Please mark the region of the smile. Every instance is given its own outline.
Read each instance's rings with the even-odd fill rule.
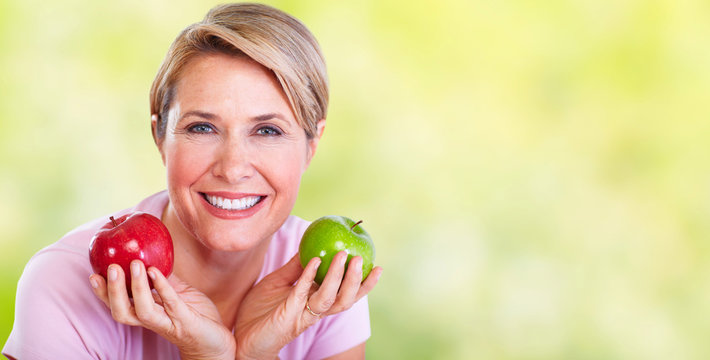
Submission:
[[[202,195],[209,204],[219,209],[236,211],[245,210],[251,208],[260,202],[264,197],[262,196],[248,196],[237,199],[233,199],[225,198],[219,196],[209,195],[203,193]]]

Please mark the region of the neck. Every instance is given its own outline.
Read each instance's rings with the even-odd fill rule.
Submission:
[[[207,247],[186,230],[169,203],[163,214],[163,220],[170,231],[173,240],[175,253],[173,273],[180,279],[207,296],[215,305],[219,311],[223,322],[229,329],[233,327],[239,305],[241,301],[257,280],[262,268],[266,252],[270,243],[270,239],[266,239],[250,249],[236,252],[215,250]]]

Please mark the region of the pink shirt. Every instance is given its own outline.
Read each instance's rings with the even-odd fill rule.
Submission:
[[[41,250],[30,259],[18,283],[14,325],[11,333],[3,349],[3,354],[18,359],[180,359],[177,347],[153,332],[144,328],[124,325],[113,320],[109,310],[92,292],[88,279],[92,271],[88,257],[88,244],[94,234],[107,220],[109,215],[76,228],[57,242]],[[340,353],[366,341],[370,335],[368,304],[366,296],[348,310],[339,314],[325,317],[281,350],[280,359],[319,359]],[[291,215],[273,237],[259,279],[284,265],[297,252],[300,239],[309,222]],[[112,215],[116,217],[131,211],[144,211],[160,217],[168,201],[167,192],[163,191],[147,198],[134,207]]]

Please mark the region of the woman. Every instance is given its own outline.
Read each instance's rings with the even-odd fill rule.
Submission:
[[[172,359],[363,358],[369,323],[366,294],[374,287],[383,269],[376,267],[362,284],[362,259],[355,256],[345,272],[346,253],[337,253],[321,287],[312,283],[320,260],[313,258],[303,270],[296,255],[299,240],[308,223],[290,214],[296,200],[301,177],[312,158],[323,133],[328,97],[324,60],[315,39],[299,21],[276,9],[257,4],[232,4],[212,8],[203,21],[186,28],[173,43],[151,88],[151,130],[167,171],[167,190],[145,199],[133,208],[112,214],[117,217],[128,212],[143,211],[159,216],[171,232],[175,249],[174,273],[167,279],[157,270],[134,260],[127,275],[116,264],[109,266],[107,279],[92,273],[86,249],[92,236],[106,221],[107,216],[79,227],[31,258],[18,285],[15,326],[2,352],[10,358],[98,359]],[[131,276],[132,301],[129,297],[124,278]],[[149,291],[148,278],[152,279],[157,295]]]

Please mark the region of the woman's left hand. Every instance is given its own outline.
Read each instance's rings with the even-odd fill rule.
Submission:
[[[282,348],[323,317],[345,311],[374,288],[382,272],[382,268],[376,266],[362,284],[362,258],[358,256],[352,258],[346,274],[344,269],[347,256],[346,252],[340,252],[334,256],[323,283],[319,287],[313,282],[320,262],[320,258],[313,258],[303,270],[297,253],[287,264],[264,278],[248,292],[239,309],[235,329],[238,359],[275,359]]]

